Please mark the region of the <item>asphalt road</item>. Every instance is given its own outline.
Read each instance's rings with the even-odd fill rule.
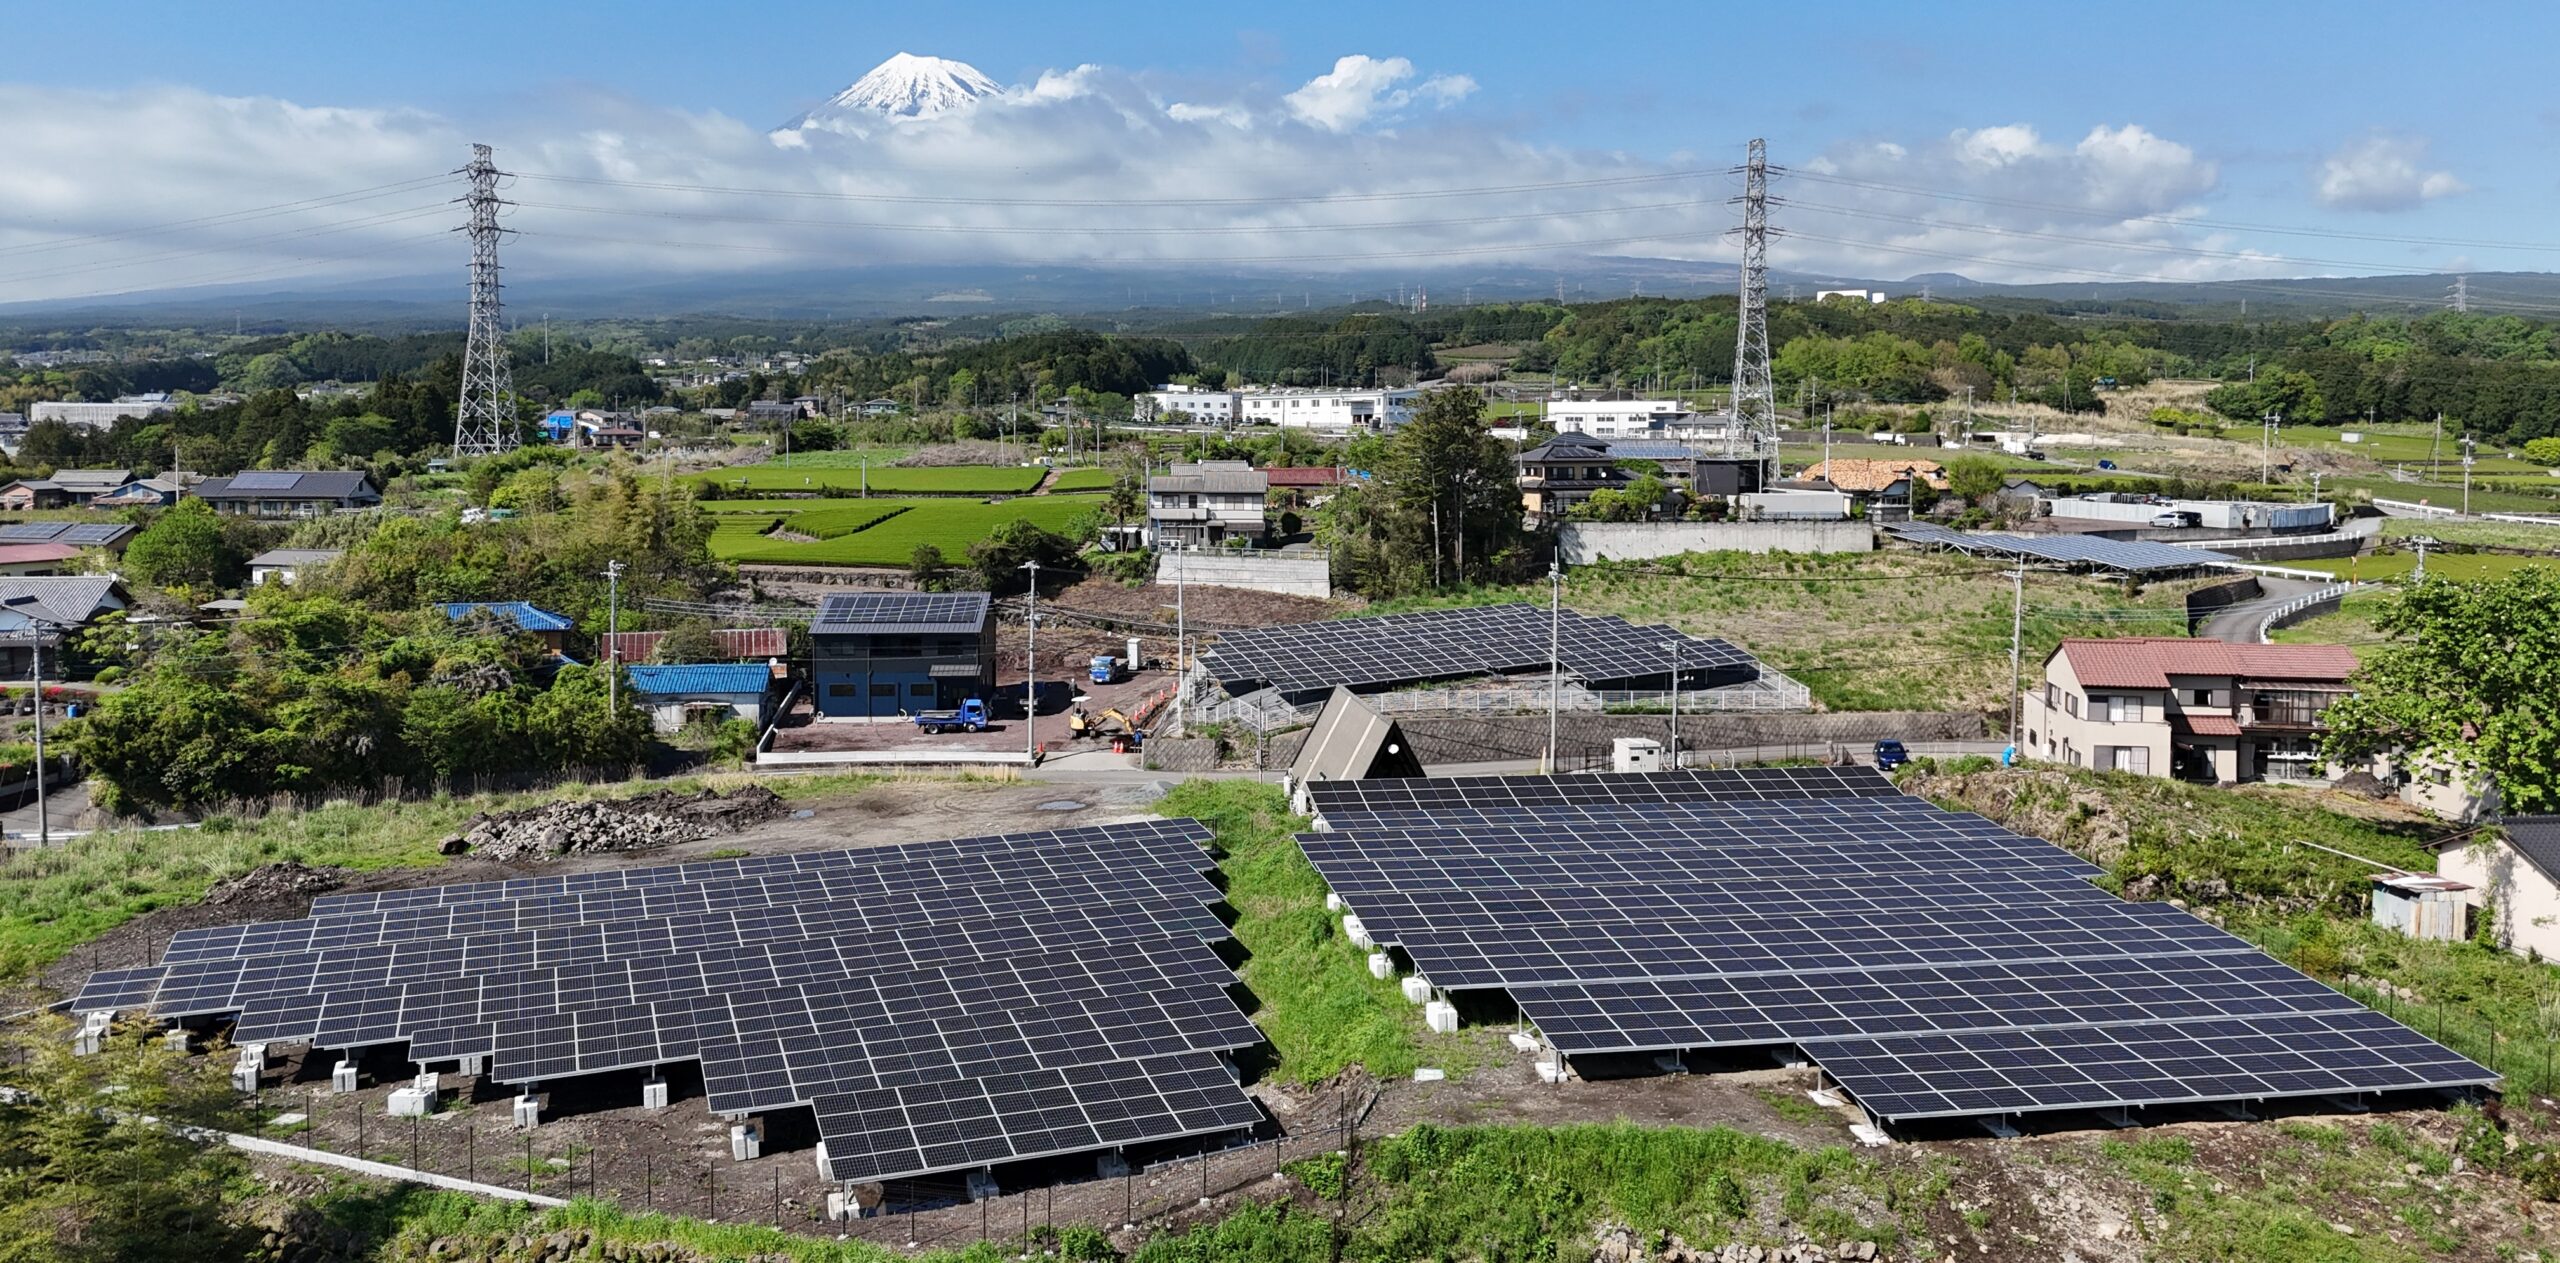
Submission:
[[[2206,619],[2198,629],[2198,637],[2234,643],[2257,644],[2259,626],[2266,616],[2276,608],[2298,597],[2330,585],[2322,582],[2265,577],[2260,578],[2262,597],[2226,607]]]

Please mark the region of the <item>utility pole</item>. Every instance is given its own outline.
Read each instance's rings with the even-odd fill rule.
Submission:
[[[1679,723],[1680,683],[1680,641],[1674,640],[1665,643],[1663,647],[1670,651],[1671,659],[1670,692],[1670,744],[1668,768],[1676,771],[1680,766],[1680,738]]]
[[[2461,439],[2462,449],[2463,489],[2462,512],[2467,517],[2470,512],[2471,486],[2472,471],[2475,459],[2474,454],[2476,446],[2473,437],[2466,433]]]
[[[1558,772],[1558,719],[1560,684],[1560,602],[1562,571],[1560,560],[1551,561],[1549,574],[1551,590],[1550,669],[1548,708],[1549,732],[1543,771],[1551,776]]]
[[[2022,561],[2011,573],[2013,580],[2013,627],[2011,657],[2011,721],[2008,735],[2009,745],[2014,749],[2018,747],[2021,700],[2019,680],[2021,668],[2023,619],[2023,586],[2024,566]]]
[[[1779,454],[1767,317],[1768,166],[1764,139],[1755,138],[1749,142],[1747,161],[1738,171],[1745,176],[1745,194],[1739,199],[1744,209],[1738,334],[1726,450],[1728,456],[1736,455],[1742,433],[1747,432],[1761,467],[1761,486],[1773,485],[1779,478]]]
[[[2443,424],[2443,415],[2440,410],[2435,417],[2430,449],[2430,473],[2434,472],[2433,467],[2440,462],[2441,435]]]
[[[453,452],[457,457],[499,454],[517,447],[515,407],[503,330],[498,244],[511,230],[498,225],[500,207],[512,204],[497,198],[497,181],[501,174],[494,165],[490,145],[474,144],[472,161],[461,171],[469,177],[470,189],[463,201],[470,215],[466,230],[471,247],[469,318]]]
[[[2282,416],[2280,410],[2271,410],[2262,417],[2263,426],[2262,447],[2262,485],[2271,485],[2272,442],[2281,424]]]
[[[1026,681],[1025,685],[1026,723],[1026,756],[1035,766],[1037,761],[1036,729],[1036,614],[1038,561],[1032,559],[1022,565],[1029,575],[1026,611]]]
[[[618,582],[625,565],[618,561],[610,561],[604,574],[609,584],[608,649],[606,666],[608,677],[609,710],[618,707],[618,668],[619,664],[618,627]]]

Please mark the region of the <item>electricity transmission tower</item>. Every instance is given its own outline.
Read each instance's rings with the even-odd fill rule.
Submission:
[[[2468,312],[2467,275],[2458,276],[2453,285],[2449,287],[2450,305],[2453,311],[2459,313]]]
[[[1747,163],[1740,170],[1745,176],[1745,193],[1739,200],[1743,206],[1739,325],[1726,446],[1727,455],[1738,455],[1745,444],[1762,465],[1761,486],[1773,484],[1779,479],[1777,422],[1767,321],[1767,192],[1768,168],[1764,139],[1750,140]]]
[[[470,180],[470,191],[463,200],[470,214],[466,230],[471,246],[469,322],[453,450],[455,456],[489,455],[509,451],[518,446],[518,426],[501,321],[500,270],[497,254],[499,239],[509,231],[498,224],[500,207],[508,205],[497,196],[498,176],[490,145],[474,144],[472,162],[462,170]]]

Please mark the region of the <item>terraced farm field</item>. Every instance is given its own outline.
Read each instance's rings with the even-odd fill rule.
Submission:
[[[1100,468],[1074,468],[1053,471],[1047,487],[1051,492],[1096,491],[1108,489],[1114,480],[1112,471]]]
[[[778,564],[906,566],[919,544],[933,544],[954,562],[965,559],[969,545],[1008,521],[1027,520],[1048,530],[1062,530],[1078,513],[1101,506],[1098,495],[1030,497],[997,504],[945,499],[833,501],[792,513],[736,513],[723,515],[710,542],[713,553],[726,561]],[[765,533],[778,523],[786,532],[816,536],[814,540],[780,539]]]
[[[874,494],[903,495],[972,495],[1021,494],[1035,489],[1048,471],[1038,467],[1000,466],[869,466],[822,466],[795,461],[789,464],[773,463],[727,467],[695,476],[697,481],[733,490],[815,492],[830,488],[859,489],[866,487]]]

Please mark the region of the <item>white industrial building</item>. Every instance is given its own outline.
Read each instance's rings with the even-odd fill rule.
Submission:
[[[1245,393],[1240,396],[1240,416],[1246,423],[1329,430],[1396,429],[1411,419],[1413,402],[1420,392],[1407,387],[1361,390],[1283,389]]]
[[[1168,413],[1180,411],[1198,423],[1225,425],[1234,423],[1239,417],[1239,392],[1172,384],[1140,396],[1144,421],[1163,421]]]
[[[1670,432],[1695,428],[1703,421],[1680,400],[1641,400],[1607,401],[1556,400],[1545,405],[1546,418],[1557,433],[1575,433],[1604,438],[1664,437]]]
[[[2183,515],[2192,526],[2222,530],[2325,531],[2335,524],[2334,506],[2326,503],[2167,499],[2116,493],[2044,500],[2046,515],[2058,519],[2148,526],[2165,515]]]
[[[56,421],[77,427],[97,429],[108,428],[121,419],[154,416],[176,410],[177,404],[165,391],[123,397],[111,402],[46,401],[30,404],[27,417],[30,424]]]

